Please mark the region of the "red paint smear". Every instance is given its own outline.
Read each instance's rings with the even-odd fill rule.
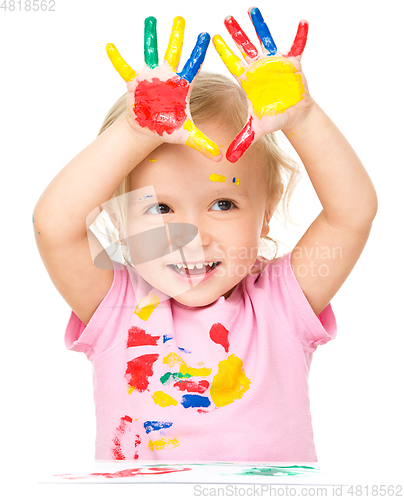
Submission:
[[[235,42],[240,46],[241,46],[244,51],[250,58],[254,58],[258,56],[258,52],[255,46],[251,42],[247,36],[234,18],[235,17],[229,16],[231,17],[226,18],[224,23],[228,31],[232,37]]]
[[[141,443],[141,439],[139,434],[136,434],[135,436],[135,440],[134,444],[135,450],[134,457],[132,458],[136,459],[134,460],[139,459],[139,456],[136,450],[136,449]]]
[[[172,386],[179,388],[181,392],[182,391],[192,392],[196,392],[201,394],[205,392],[209,386],[209,382],[206,380],[202,380],[198,382],[182,380],[177,382]]]
[[[134,111],[136,115],[136,119],[140,126],[156,132],[161,136],[165,131],[169,134],[180,128],[187,119],[186,110],[186,98],[189,88],[189,83],[184,79],[178,80],[178,76],[163,82],[157,78],[153,78],[151,82],[145,80],[139,83],[136,88],[134,96],[135,98]]]
[[[127,369],[125,375],[128,381],[129,386],[140,392],[144,392],[148,387],[149,383],[148,378],[153,375],[153,363],[158,359],[159,355],[157,354],[147,354],[138,357],[132,360],[127,363]]]
[[[80,479],[95,477],[102,477],[111,479],[118,478],[126,478],[141,475],[145,476],[146,475],[167,474],[169,473],[186,471],[190,471],[193,469],[186,467],[177,468],[163,467],[152,467],[148,468],[138,468],[128,469],[120,471],[113,473],[92,473],[88,475],[84,476],[73,476],[69,474],[61,474],[55,475],[69,480]]]
[[[254,139],[255,134],[252,128],[252,115],[249,120],[245,126],[230,145],[226,153],[226,157],[229,161],[233,163],[237,161],[244,153],[252,143]]]
[[[200,413],[209,413],[209,411],[208,410],[198,409],[197,412]]]
[[[120,419],[120,423],[118,427],[116,429],[116,434],[114,438],[113,439],[114,448],[112,449],[113,457],[117,460],[125,460],[125,457],[122,452],[120,439],[118,435],[119,434],[123,435],[125,433],[127,426],[127,422],[131,423],[132,422],[132,418],[126,415]]]
[[[229,331],[220,323],[217,323],[213,325],[212,326],[209,333],[212,340],[214,342],[223,346],[225,350],[226,353],[229,352],[229,346],[228,335]]]
[[[292,46],[286,57],[296,57],[301,55],[305,47],[307,41],[308,29],[308,21],[303,21],[299,23],[297,33]]]
[[[136,326],[132,326],[128,331],[127,348],[132,347],[148,345],[153,345],[157,346],[158,341],[160,338],[160,336],[153,336],[145,332],[145,330]]]

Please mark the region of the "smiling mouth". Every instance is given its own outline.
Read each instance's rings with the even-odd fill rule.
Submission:
[[[176,272],[184,276],[189,275],[198,275],[205,274],[210,272],[218,266],[222,262],[220,261],[215,262],[192,264],[185,265],[181,264],[170,264],[170,267]]]

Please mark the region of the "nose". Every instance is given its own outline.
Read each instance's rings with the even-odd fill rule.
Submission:
[[[210,241],[210,237],[207,231],[203,229],[201,231],[201,224],[197,225],[190,223],[167,223],[169,233],[172,246],[172,251],[175,251],[182,247],[185,247],[190,250],[195,250],[200,247],[208,245]]]

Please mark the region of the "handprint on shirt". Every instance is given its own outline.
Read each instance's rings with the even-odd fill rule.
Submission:
[[[249,10],[249,15],[254,25],[258,37],[261,43],[261,53],[257,50],[232,16],[225,18],[225,25],[230,34],[244,57],[245,63],[236,56],[219,35],[215,35],[213,39],[214,46],[225,64],[245,92],[249,102],[249,117],[246,124],[227,150],[227,159],[232,162],[236,162],[256,140],[263,135],[283,128],[294,119],[310,101],[306,80],[301,70],[300,60],[307,40],[308,25],[307,21],[301,21],[291,50],[286,54],[280,54],[258,8],[252,6]],[[306,105],[301,105],[304,100]]]

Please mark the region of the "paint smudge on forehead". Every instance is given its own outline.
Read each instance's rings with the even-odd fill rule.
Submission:
[[[224,176],[217,174],[213,173],[209,176],[209,180],[213,181],[214,182],[225,182],[226,178],[226,176]]]

